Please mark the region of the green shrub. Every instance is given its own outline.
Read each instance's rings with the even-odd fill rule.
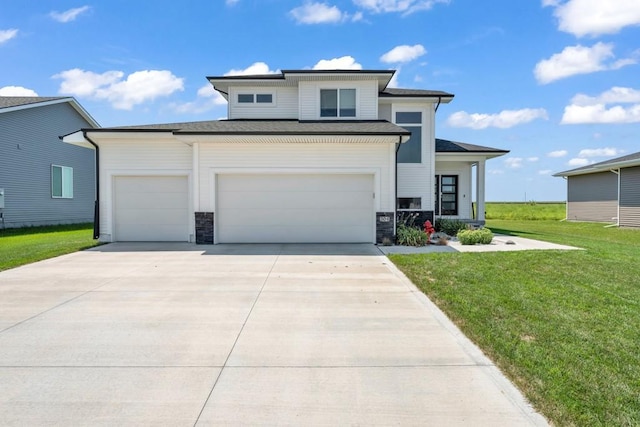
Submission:
[[[489,244],[490,244],[493,238],[493,233],[487,228],[483,228],[475,230],[463,230],[459,232],[457,236],[462,245]]]
[[[455,219],[437,218],[435,222],[434,228],[439,232],[443,232],[450,236],[456,236],[459,231],[467,229],[468,225],[463,221]]]
[[[420,229],[408,226],[401,223],[397,225],[397,242],[399,245],[412,246],[423,246],[427,244],[428,237],[426,233]]]

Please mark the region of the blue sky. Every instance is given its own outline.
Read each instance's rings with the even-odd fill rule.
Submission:
[[[205,76],[311,68],[397,69],[394,86],[442,90],[455,94],[454,101],[439,108],[436,131],[437,137],[511,150],[510,154],[487,162],[487,201],[565,200],[566,182],[550,174],[640,150],[640,0],[324,0],[236,0],[146,1],[136,0],[20,1],[0,0],[0,95],[74,96],[102,126],[208,120],[226,117],[226,103],[209,88]]]

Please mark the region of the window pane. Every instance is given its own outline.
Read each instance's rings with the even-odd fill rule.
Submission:
[[[413,133],[408,141],[400,145],[398,152],[398,163],[421,163],[421,154],[422,150],[421,141],[421,135],[422,127],[410,126],[403,126],[403,128]]]
[[[338,105],[337,90],[335,89],[321,89],[320,94],[320,99],[321,117],[337,117],[337,109]]]
[[[401,123],[422,124],[422,112],[396,112],[396,123]]]
[[[253,103],[254,101],[254,95],[252,94],[238,94],[238,103]]]
[[[256,102],[259,103],[272,103],[272,94],[257,94],[256,97]]]
[[[455,177],[451,176],[443,176],[442,179],[442,184],[445,185],[454,185],[455,183]]]
[[[68,198],[73,198],[73,169],[69,167],[62,167],[62,193],[63,197]]]
[[[356,117],[356,93],[355,89],[340,89],[340,117]]]
[[[52,166],[52,197],[62,197],[62,168],[58,166]]]
[[[397,199],[398,205],[398,209],[421,209],[421,198],[399,198]]]
[[[449,185],[443,185],[441,191],[444,193],[455,193],[456,191],[456,190],[455,186]]]

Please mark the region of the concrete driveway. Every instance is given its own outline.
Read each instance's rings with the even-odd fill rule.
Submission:
[[[238,425],[546,425],[545,420],[530,409],[517,390],[494,367],[373,245],[233,245],[199,246],[184,244],[111,244],[0,273],[0,425],[169,425],[173,426]]]

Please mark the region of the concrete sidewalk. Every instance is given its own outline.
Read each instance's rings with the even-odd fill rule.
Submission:
[[[372,245],[233,245],[199,246],[184,244],[111,244],[0,273],[0,425],[170,425],[174,426],[243,425],[504,425],[515,426],[546,425],[546,421],[529,407],[521,395],[474,345]]]

